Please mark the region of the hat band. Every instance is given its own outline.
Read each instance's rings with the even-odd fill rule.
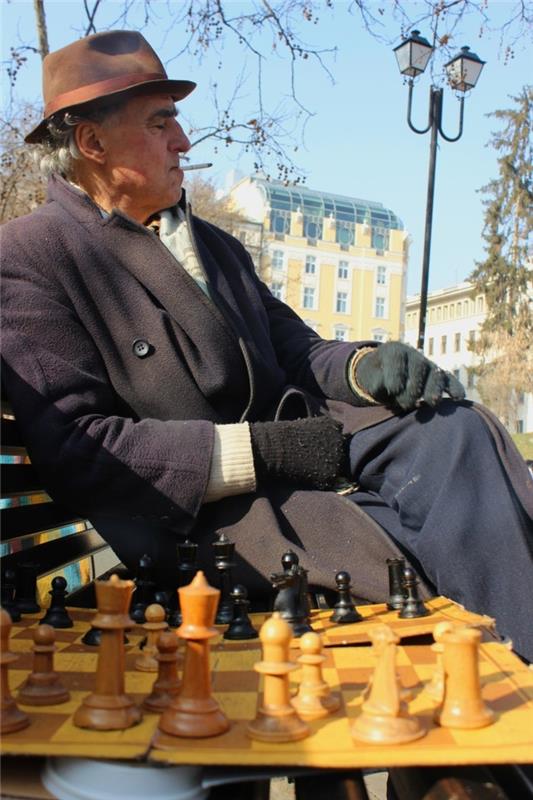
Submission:
[[[151,81],[162,80],[168,80],[167,74],[161,73],[131,73],[90,84],[68,92],[62,93],[45,105],[44,116],[46,119],[57,111],[70,106],[74,106],[130,87],[139,84]]]

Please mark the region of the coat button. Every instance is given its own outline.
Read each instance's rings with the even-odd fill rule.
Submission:
[[[150,354],[154,350],[151,344],[147,341],[143,339],[135,339],[132,345],[132,350],[135,355],[139,358],[144,358]]]

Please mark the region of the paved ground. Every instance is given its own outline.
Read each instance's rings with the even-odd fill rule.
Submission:
[[[370,800],[386,800],[386,793],[387,773],[384,771],[371,771],[365,774],[365,784]],[[276,778],[271,780],[270,800],[294,800],[295,796],[294,789],[294,785],[285,778]]]

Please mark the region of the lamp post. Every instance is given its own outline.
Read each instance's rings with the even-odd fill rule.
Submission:
[[[467,47],[462,47],[459,53],[445,65],[449,83],[454,90],[462,93],[460,97],[459,130],[456,136],[452,137],[447,136],[442,129],[443,89],[432,85],[430,88],[428,122],[426,127],[422,129],[415,127],[411,119],[414,79],[424,72],[434,49],[430,43],[414,29],[410,36],[394,49],[400,72],[408,77],[409,92],[408,99],[407,121],[411,130],[418,134],[424,134],[431,130],[430,152],[427,194],[420,304],[420,310],[417,348],[423,351],[426,325],[428,285],[436,162],[438,136],[449,142],[454,142],[461,138],[463,130],[464,106],[464,93],[475,86],[485,62]]]

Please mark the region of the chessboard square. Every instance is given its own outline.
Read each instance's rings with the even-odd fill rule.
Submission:
[[[230,721],[245,720],[250,720],[255,718],[257,710],[258,696],[258,692],[236,691],[216,691],[215,696],[223,711]]]
[[[364,668],[373,669],[377,660],[370,647],[356,647],[334,648],[334,664],[337,669],[349,669],[357,665],[357,668]]]
[[[127,670],[125,673],[125,679],[124,684],[126,694],[133,694],[148,695],[152,690],[153,685],[157,677],[157,672],[144,672],[139,670],[135,671],[131,671]]]
[[[212,672],[230,671],[232,672],[239,671],[244,673],[254,669],[254,664],[261,659],[261,651],[256,643],[249,649],[233,649],[212,651],[211,654],[210,664]]]
[[[30,726],[20,731],[2,737],[2,753],[7,754],[11,752],[26,752],[30,754],[35,751],[35,747],[41,746],[52,740],[68,719],[69,711],[65,709],[67,705],[54,707],[32,707],[20,704],[20,709],[31,715]],[[58,713],[50,713],[52,710]],[[20,751],[21,746],[25,749]]]
[[[259,687],[259,674],[254,669],[246,671],[225,671],[217,670],[212,675],[212,687],[215,692],[232,692],[239,694],[242,692],[257,692]]]
[[[54,666],[57,671],[68,672],[84,672],[95,673],[98,661],[98,648],[95,648],[89,652],[80,653],[65,651],[56,652],[54,659]]]

